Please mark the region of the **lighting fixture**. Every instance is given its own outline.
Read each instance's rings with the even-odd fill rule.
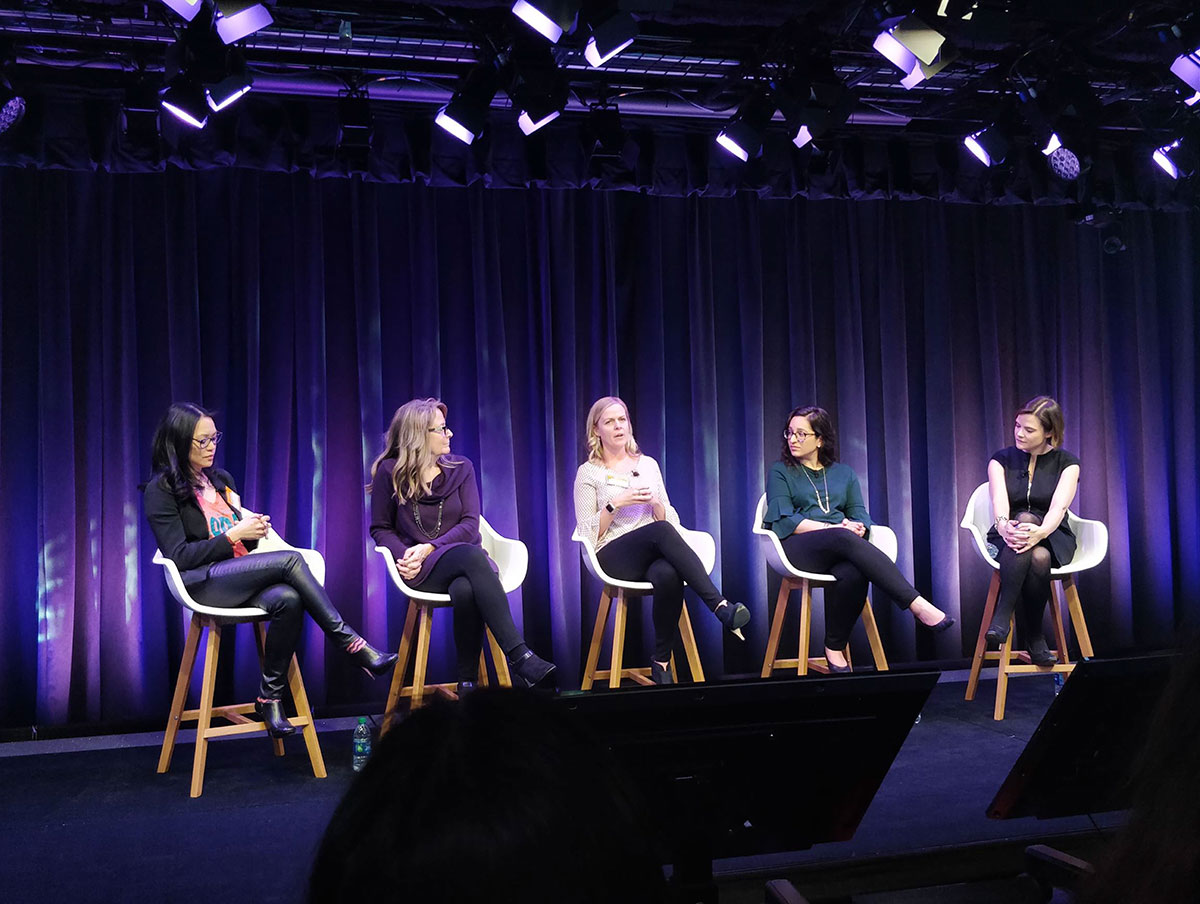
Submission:
[[[883,30],[879,32],[873,44],[873,48],[905,73],[901,83],[908,90],[940,71],[958,56],[958,50],[947,38],[915,16],[910,15],[885,20],[881,23]]]
[[[1003,163],[1007,156],[1009,148],[1009,141],[1007,137],[995,124],[965,137],[963,141],[968,150],[987,167]]]
[[[14,91],[6,79],[0,79],[0,134],[4,134],[19,124],[26,112],[26,102],[24,97]]]
[[[186,20],[190,22],[197,14],[203,5],[202,0],[163,0],[164,4]]]
[[[498,89],[496,70],[494,66],[482,63],[469,73],[461,89],[454,94],[450,102],[440,109],[435,118],[435,123],[465,144],[470,144],[480,136],[486,124],[488,108]]]
[[[716,141],[727,151],[744,162],[748,161],[751,156],[756,156],[760,151],[766,126],[775,112],[775,104],[765,89],[758,89],[742,104],[736,114],[717,136]]]
[[[235,71],[216,83],[206,87],[206,94],[209,107],[215,112],[219,112],[232,104],[245,94],[251,90],[253,83],[251,76],[244,70]]]
[[[558,68],[550,48],[542,42],[528,43],[517,41],[509,57],[509,81],[507,92],[514,105],[519,111],[518,124],[524,134],[530,135],[558,117],[566,104],[569,87],[563,74]]]
[[[352,94],[338,99],[338,124],[337,144],[339,148],[347,147],[360,148],[368,148],[373,131],[373,120],[369,99],[365,94]]]
[[[225,44],[232,44],[272,24],[273,19],[268,9],[263,4],[246,0],[214,0],[214,20],[217,33]]]
[[[136,143],[146,143],[157,142],[160,131],[160,100],[157,86],[151,78],[144,77],[126,90],[121,109],[121,129],[124,136]]]
[[[161,96],[161,106],[182,122],[194,128],[201,129],[206,125],[209,109],[206,92],[202,85],[186,74],[182,72],[170,82]]]
[[[573,27],[580,4],[579,0],[516,0],[511,9],[516,16],[552,43],[557,43],[563,34]]]
[[[590,141],[589,154],[590,158],[622,158],[628,141],[628,136],[621,122],[619,111],[615,106],[596,105],[592,107],[587,117],[586,130]]]
[[[832,74],[831,68],[826,75],[810,83],[799,77],[784,79],[775,85],[774,99],[787,124],[792,143],[798,148],[803,148],[813,140],[818,139],[848,119],[854,104],[854,94]]]
[[[638,33],[637,23],[628,12],[613,10],[610,15],[590,24],[590,35],[587,41],[584,54],[586,61],[594,68],[598,68],[632,44]]]
[[[1189,143],[1180,138],[1155,150],[1152,155],[1153,160],[1171,179],[1188,178],[1197,170],[1197,155]]]

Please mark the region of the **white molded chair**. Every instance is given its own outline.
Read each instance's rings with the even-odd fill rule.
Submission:
[[[421,591],[408,586],[400,575],[390,551],[378,545],[374,550],[382,556],[392,581],[410,601],[407,612],[383,722],[385,732],[401,697],[410,697],[412,709],[420,707],[427,692],[440,690],[447,693],[453,693],[456,683],[426,684],[426,678],[433,609],[452,605],[449,594]],[[499,568],[499,576],[505,593],[510,593],[522,584],[528,569],[528,549],[522,541],[501,537],[481,515],[480,531],[483,548]],[[512,687],[506,656],[488,627],[486,633],[499,686]],[[415,636],[416,642],[416,655],[413,668],[414,675],[411,685],[404,682]],[[480,684],[487,684],[487,673],[484,655],[481,650],[479,676]]]
[[[1057,664],[1043,667],[1032,664],[1026,651],[1013,652],[1015,632],[1011,621],[1008,638],[999,651],[986,651],[986,631],[992,619],[1000,587],[999,563],[987,550],[987,533],[995,521],[988,483],[983,483],[972,493],[960,526],[970,532],[976,549],[993,570],[965,696],[966,701],[974,700],[981,669],[985,661],[996,661],[998,665],[994,720],[1004,719],[1008,676],[1013,675],[1059,672],[1069,674],[1074,668],[1068,657],[1062,609],[1064,594],[1082,657],[1089,660],[1094,655],[1076,584],[1075,574],[1099,565],[1107,555],[1108,530],[1102,522],[1080,518],[1068,510],[1068,523],[1076,537],[1076,551],[1072,561],[1065,566],[1051,568],[1053,604],[1050,613],[1055,635]]]
[[[797,675],[805,676],[810,668],[825,673],[829,671],[826,657],[808,657],[811,628],[811,590],[837,583],[834,575],[802,571],[795,567],[786,556],[779,538],[773,531],[763,527],[767,498],[765,494],[760,498],[754,517],[753,532],[769,565],[782,579],[777,598],[760,677],[767,678],[778,668],[796,668]],[[782,627],[791,591],[801,590],[801,601],[798,650],[796,658],[777,658]],[[888,671],[888,665],[870,601],[866,598],[862,612],[863,622],[877,671]],[[894,563],[897,559],[898,543],[894,531],[884,525],[873,525],[868,535],[870,542],[886,554]],[[851,663],[849,645],[844,650],[847,662]]]
[[[581,685],[581,690],[590,690],[595,681],[608,679],[609,688],[619,688],[622,680],[628,678],[642,685],[651,685],[650,668],[624,668],[623,663],[628,597],[653,594],[653,586],[648,582],[619,580],[607,574],[598,561],[594,545],[576,530],[571,539],[580,544],[585,568],[603,584],[603,588]],[[685,601],[679,620],[680,635],[694,683],[703,683],[705,679],[687,607]],[[679,526],[677,530],[699,558],[708,574],[715,566],[716,547],[714,538],[706,532],[690,530]],[[610,608],[613,612],[613,633],[609,670],[597,670],[598,662]],[[678,675],[672,653],[671,670],[673,675]],[[615,597],[615,607],[610,606]]]
[[[267,730],[262,722],[246,716],[254,714],[254,702],[214,707],[213,700],[222,628],[229,624],[253,623],[260,662],[262,658],[269,614],[258,607],[222,608],[203,606],[190,595],[174,562],[156,549],[152,562],[163,567],[168,587],[175,599],[192,613],[157,769],[160,774],[168,771],[181,721],[197,721],[190,797],[195,798],[202,794],[208,743],[210,739]],[[297,661],[294,655],[288,670],[288,682],[298,714],[288,721],[301,730],[315,777],[324,779],[327,775],[309,703]],[[323,584],[325,572],[324,559],[317,550],[292,548],[272,528],[251,554],[283,550],[295,550],[301,554],[317,581]],[[208,634],[204,656],[202,685],[198,709],[185,710],[192,672],[201,637],[207,628]],[[285,753],[282,739],[272,738],[272,744],[277,757]],[[231,724],[213,727],[214,718],[225,719]]]

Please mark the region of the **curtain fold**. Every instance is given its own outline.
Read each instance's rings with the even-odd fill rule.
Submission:
[[[891,661],[958,659],[972,650],[989,576],[957,522],[993,451],[1010,443],[1012,415],[1023,400],[1044,391],[1064,403],[1068,447],[1084,461],[1076,512],[1110,526],[1110,557],[1080,580],[1093,641],[1102,653],[1160,648],[1200,612],[1196,296],[1200,226],[1194,213],[1127,211],[1124,254],[1104,255],[1097,231],[1075,227],[1055,207],[951,205],[935,201],[775,199],[744,192],[721,198],[533,188],[511,191],[372,182],[233,168],[124,175],[0,168],[0,567],[0,726],[161,717],[182,646],[182,613],[165,591],[136,486],[149,475],[149,440],[158,417],[173,398],[212,407],[225,438],[217,454],[251,507],[268,513],[288,541],[324,552],[333,601],[376,644],[397,645],[404,610],[366,536],[368,471],[394,408],[413,396],[440,396],[449,405],[454,449],[476,461],[486,518],[530,547],[530,573],[511,603],[529,642],[576,686],[600,590],[580,570],[571,494],[590,402],[607,393],[626,398],[639,444],[662,463],[669,492],[685,523],[717,537],[719,586],[754,611],[746,645],[727,638],[696,599],[689,601],[709,676],[758,671],[775,590],[749,528],[789,408],[815,402],[833,412],[844,459],[859,473],[873,518],[898,532],[901,569],[935,602],[961,617],[958,629],[935,639],[914,631],[911,618],[880,599],[874,605]],[[352,672],[310,625],[300,651],[316,703],[381,702],[386,689]],[[235,645],[228,682],[249,693],[257,667],[249,636]],[[436,625],[432,675],[450,675],[453,661],[448,611]],[[643,655],[649,607],[633,617],[630,658]]]

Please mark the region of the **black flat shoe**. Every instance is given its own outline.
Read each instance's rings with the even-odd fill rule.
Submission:
[[[956,623],[956,619],[946,614],[939,622],[933,625],[928,625],[918,620],[920,625],[933,634],[940,634],[952,627]]]
[[[1001,628],[994,626],[990,626],[985,634],[987,648],[992,650],[999,649],[1008,638],[1009,630],[1006,628]]]
[[[360,638],[358,638],[347,651],[354,663],[372,677],[376,678],[388,673],[398,660],[398,654],[394,653],[385,654],[377,650]]]
[[[1057,664],[1058,660],[1054,653],[1049,650],[1046,642],[1044,638],[1035,638],[1030,641],[1028,645],[1028,651],[1031,662],[1035,665],[1041,667],[1049,667]]]
[[[675,682],[669,663],[665,666],[654,660],[651,660],[651,679],[655,685],[673,685]]]
[[[550,690],[557,689],[557,670],[555,665],[536,656],[531,650],[527,650],[518,660],[510,663],[510,667],[518,681],[518,686]]]
[[[263,722],[266,729],[272,738],[281,738],[294,734],[296,730],[283,714],[282,701],[278,700],[255,700],[255,712]]]
[[[722,623],[726,630],[745,641],[744,637],[739,630],[749,622],[751,615],[747,607],[740,603],[727,602],[719,607],[713,612]]]
[[[843,666],[838,666],[827,660],[826,662],[827,668],[830,674],[848,674],[852,673],[852,666],[848,664]]]

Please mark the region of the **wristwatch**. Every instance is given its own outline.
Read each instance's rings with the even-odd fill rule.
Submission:
[[[605,510],[611,514],[615,514],[616,508],[610,502],[605,504]]]

